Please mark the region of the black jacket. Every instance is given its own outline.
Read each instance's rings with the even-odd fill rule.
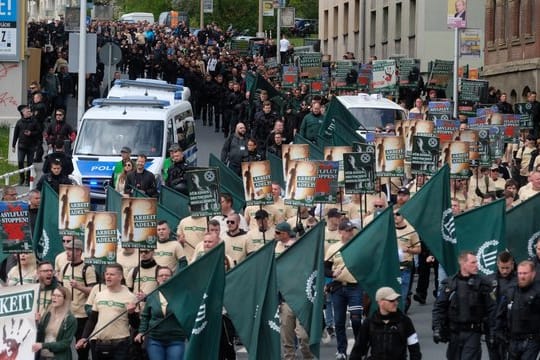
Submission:
[[[15,127],[14,132],[12,143],[12,147],[16,147],[18,139],[18,148],[25,149],[32,149],[36,147],[37,143],[41,130],[36,120],[32,117],[30,118],[22,118],[18,120]],[[25,133],[26,129],[31,132],[27,136]]]
[[[62,170],[62,174],[66,176],[70,175],[74,171],[72,159],[70,156],[63,152],[56,151],[50,154],[45,157],[45,161],[43,167],[43,173],[50,173],[50,165],[53,160],[57,160],[61,162]]]
[[[46,181],[57,194],[59,193],[59,185],[63,184],[68,185],[72,185],[72,181],[65,175],[61,173],[59,174],[61,175],[55,175],[51,173],[47,173],[49,174],[43,174],[36,185],[36,189],[37,189],[42,192],[43,185]]]
[[[360,360],[370,351],[372,360],[407,360],[407,349],[411,360],[418,360],[422,358],[417,334],[411,319],[398,310],[397,312],[384,315],[377,311],[363,322],[361,328],[350,356],[350,360]]]
[[[158,195],[157,191],[155,178],[152,173],[145,169],[141,174],[135,171],[128,173],[126,182],[124,190],[124,193],[129,194],[133,194],[135,189],[139,190],[149,196],[154,197]]]

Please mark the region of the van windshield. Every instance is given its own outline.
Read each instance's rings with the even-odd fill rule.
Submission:
[[[163,156],[163,149],[164,125],[162,121],[139,120],[107,119],[84,119],[81,128],[77,144],[74,150],[74,155],[113,156],[120,155],[120,149],[125,146],[132,148],[132,154],[145,154],[149,157]]]
[[[348,110],[352,113],[357,120],[368,130],[373,130],[377,127],[381,127],[383,128],[389,123],[393,124],[395,120],[405,120],[405,112],[400,110],[394,109],[372,108],[349,108]]]

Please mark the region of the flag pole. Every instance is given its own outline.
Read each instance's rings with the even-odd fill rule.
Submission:
[[[15,254],[17,255],[18,269],[20,281],[20,285],[23,285],[22,265],[21,263],[20,254],[20,253]]]
[[[74,272],[75,272],[73,264],[75,256],[75,236],[73,236],[71,250],[71,256],[72,254],[71,263],[71,279],[69,280],[74,280]],[[72,286],[71,297],[72,302],[74,299],[74,293],[73,288]]]

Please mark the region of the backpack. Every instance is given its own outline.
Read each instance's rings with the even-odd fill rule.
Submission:
[[[82,275],[85,286],[88,287],[89,285],[87,282],[86,275],[87,269],[92,265],[85,263],[84,264],[82,271]],[[63,279],[66,273],[68,268],[71,263],[69,261],[64,267],[62,273],[62,279]],[[96,282],[99,283],[99,275],[97,271],[96,274]]]

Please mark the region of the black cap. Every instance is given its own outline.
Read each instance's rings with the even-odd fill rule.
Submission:
[[[131,148],[130,148],[126,146],[125,146],[121,148],[121,153],[130,153],[130,155],[132,151]]]
[[[406,187],[400,187],[397,192],[399,194],[411,195],[410,194],[410,192],[408,188]]]
[[[29,105],[21,104],[23,105],[19,105],[17,108],[17,110],[21,113],[23,112],[21,111],[25,108],[29,108]]]
[[[338,209],[338,208],[332,208],[328,210],[327,216],[328,218],[335,217],[340,217],[345,214]]]
[[[263,209],[261,209],[257,211],[256,210],[255,217],[256,220],[261,219],[268,218],[269,216],[269,215],[267,211]]]
[[[531,140],[536,141],[536,137],[532,134],[530,134],[527,136],[527,140]]]

